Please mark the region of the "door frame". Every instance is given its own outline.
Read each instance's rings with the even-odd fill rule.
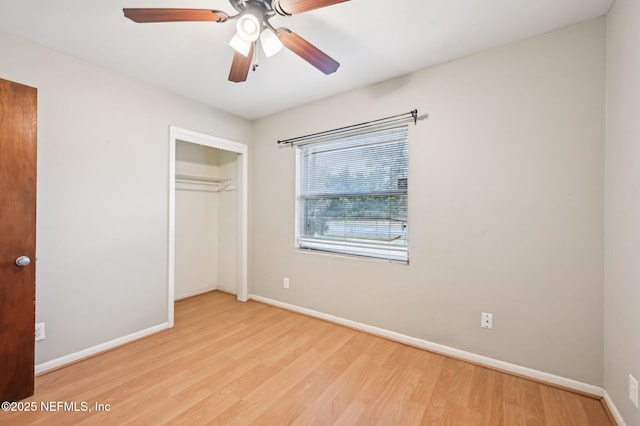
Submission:
[[[175,195],[176,151],[177,141],[181,141],[237,153],[238,154],[237,181],[236,187],[239,194],[237,198],[239,232],[237,238],[237,275],[238,279],[236,284],[237,300],[243,302],[248,301],[248,145],[173,126],[170,126],[169,137],[169,175],[168,196],[169,212],[168,235],[168,320],[169,329],[174,326],[175,269]]]

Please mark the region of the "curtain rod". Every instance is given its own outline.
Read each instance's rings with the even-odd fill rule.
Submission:
[[[342,127],[326,131],[319,132],[303,136],[277,141],[278,145],[284,145],[288,144],[292,146],[301,143],[318,138],[326,136],[333,136],[348,132],[367,129],[368,128],[405,121],[413,121],[416,125],[418,120],[423,120],[428,118],[428,113],[418,117],[418,110],[415,109],[410,112],[357,124]]]

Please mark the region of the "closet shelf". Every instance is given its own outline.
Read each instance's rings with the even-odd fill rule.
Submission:
[[[203,176],[186,174],[182,174],[176,173],[175,175],[176,181],[187,181],[190,183],[212,183],[219,184],[228,182],[232,179],[221,178],[217,177]]]
[[[207,176],[203,176],[195,175],[188,174],[176,173],[175,178],[176,183],[194,184],[212,186],[216,188],[221,191],[227,188],[231,183],[231,179]]]

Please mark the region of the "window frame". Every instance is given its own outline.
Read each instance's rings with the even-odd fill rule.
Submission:
[[[407,183],[404,190],[389,191],[388,195],[406,195],[406,202],[407,216],[404,222],[404,231],[406,244],[402,245],[384,244],[373,242],[322,238],[305,236],[305,224],[303,218],[306,198],[314,198],[302,194],[303,167],[301,158],[304,149],[310,145],[323,145],[344,142],[339,138],[317,142],[295,145],[295,248],[300,251],[342,256],[356,257],[375,260],[384,260],[396,263],[409,264],[409,191]],[[408,126],[401,126],[405,128],[407,156],[406,162],[407,174],[406,178],[408,184],[409,154],[409,133]],[[348,193],[348,196],[363,197],[371,194]],[[385,126],[377,130],[391,130],[399,126]],[[363,134],[358,136],[367,137]],[[383,192],[378,195],[385,195]]]

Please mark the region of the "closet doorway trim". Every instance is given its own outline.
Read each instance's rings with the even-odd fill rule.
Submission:
[[[236,285],[237,299],[245,303],[248,299],[248,259],[248,146],[243,144],[177,127],[170,125],[169,148],[169,186],[168,195],[169,205],[168,246],[168,320],[170,328],[174,326],[175,269],[175,196],[176,152],[177,141],[181,141],[237,153],[238,157],[237,185],[238,193],[238,224],[237,275],[238,279]]]

